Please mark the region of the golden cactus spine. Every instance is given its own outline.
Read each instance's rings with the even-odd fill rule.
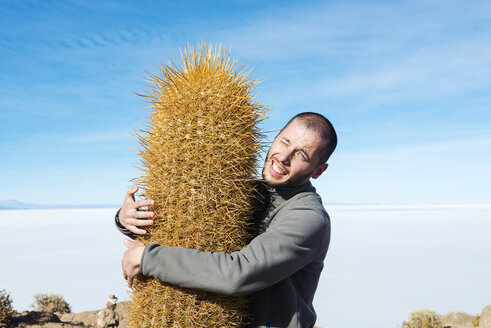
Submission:
[[[155,224],[141,240],[146,244],[153,242],[168,246],[176,246],[215,252],[233,252],[243,248],[250,237],[249,230],[252,212],[251,204],[258,157],[262,149],[263,136],[257,124],[264,119],[265,107],[257,102],[253,93],[257,81],[248,78],[248,74],[218,48],[208,49],[203,45],[183,53],[181,67],[171,64],[162,66],[158,75],[151,75],[149,79],[152,85],[146,95],[151,105],[152,113],[148,120],[148,128],[139,135],[142,176],[137,179],[145,197],[154,199]],[[242,297],[232,297],[174,287],[154,279],[146,279],[135,282],[130,309],[130,327],[241,327],[247,319],[246,299]]]

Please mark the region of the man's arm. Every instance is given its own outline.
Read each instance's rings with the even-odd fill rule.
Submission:
[[[330,223],[326,213],[301,202],[299,206],[291,210],[263,233],[252,240],[248,246],[241,250],[230,254],[223,252],[202,252],[197,250],[175,247],[160,246],[156,244],[151,244],[144,248],[141,261],[138,265],[143,275],[155,277],[161,280],[181,287],[190,288],[231,295],[237,295],[263,289],[280,281],[306,266],[321,252],[327,251],[330,234]]]

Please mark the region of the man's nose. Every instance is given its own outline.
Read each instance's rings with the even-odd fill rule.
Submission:
[[[280,152],[277,157],[280,162],[284,164],[289,164],[290,160],[291,160],[292,152],[288,150],[283,150],[285,151]]]

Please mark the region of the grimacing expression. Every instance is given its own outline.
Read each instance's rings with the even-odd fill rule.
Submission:
[[[323,147],[325,141],[322,140],[318,133],[310,129],[305,128],[300,119],[294,120],[278,134],[274,140],[266,158],[262,174],[265,181],[272,187],[289,187],[301,185],[307,182],[311,177],[316,179],[324,172],[328,165],[325,163],[320,163],[319,156],[321,147]]]

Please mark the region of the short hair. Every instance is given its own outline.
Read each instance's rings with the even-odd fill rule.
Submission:
[[[321,149],[320,160],[321,163],[326,163],[327,161],[334,151],[337,145],[337,135],[335,130],[333,126],[329,120],[321,114],[313,112],[303,112],[296,115],[289,120],[283,129],[287,127],[289,124],[295,120],[300,120],[307,129],[311,129],[317,132],[325,142],[325,146]]]

